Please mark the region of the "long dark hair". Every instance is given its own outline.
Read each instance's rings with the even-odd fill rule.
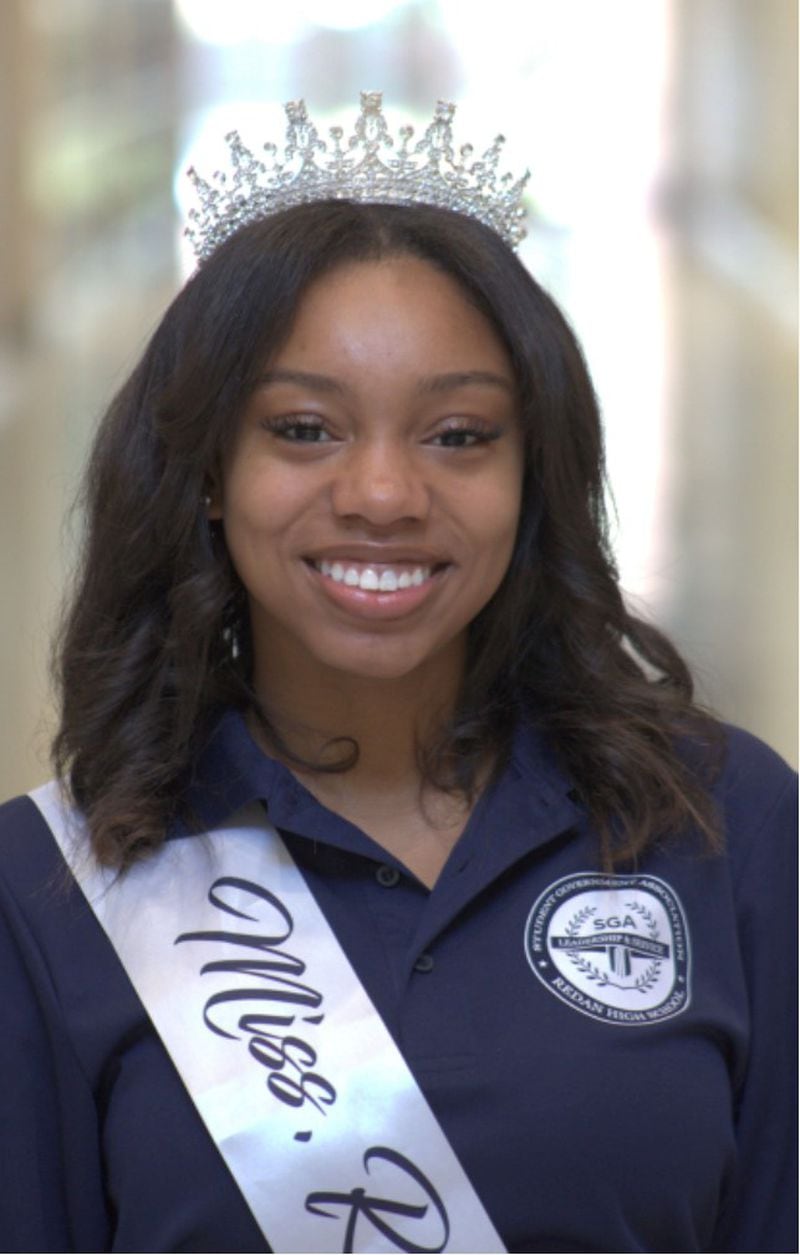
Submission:
[[[245,595],[228,556],[221,528],[208,524],[202,498],[223,462],[242,409],[268,360],[284,340],[308,284],[342,263],[408,254],[424,259],[449,274],[489,320],[508,349],[517,380],[525,441],[523,508],[510,568],[494,597],[471,626],[466,673],[454,719],[424,758],[429,779],[469,794],[488,753],[502,769],[516,722],[524,716],[544,729],[598,829],[603,863],[634,857],[652,841],[692,825],[714,845],[718,833],[705,781],[681,748],[712,745],[715,725],[693,705],[690,672],[661,633],[628,612],[619,589],[606,531],[602,433],[596,398],[577,342],[558,308],[495,233],[469,218],[440,209],[327,202],[294,208],[239,230],[205,262],[172,303],[139,364],[104,416],[88,466],[82,498],[87,520],[83,554],[54,656],[63,714],[54,745],[54,763],[87,818],[99,860],[122,867],[158,844],[183,809],[192,763],[223,706],[259,712],[250,674],[251,654]]]

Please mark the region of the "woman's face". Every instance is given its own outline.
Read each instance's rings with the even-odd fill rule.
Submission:
[[[442,661],[464,645],[467,626],[494,594],[509,564],[519,516],[523,457],[514,379],[507,352],[485,317],[468,302],[456,282],[418,258],[403,257],[342,266],[313,283],[301,302],[290,336],[271,361],[246,407],[211,515],[222,519],[229,552],[249,598],[257,676],[260,660],[311,679],[320,667],[353,676],[395,680]]]

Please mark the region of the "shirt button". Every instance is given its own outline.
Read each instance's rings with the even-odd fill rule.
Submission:
[[[381,865],[375,873],[378,883],[385,887],[392,887],[396,886],[400,879],[400,873],[397,869],[387,865]]]
[[[432,955],[428,953],[424,953],[419,956],[414,965],[414,970],[421,973],[429,973],[434,968],[434,960]]]

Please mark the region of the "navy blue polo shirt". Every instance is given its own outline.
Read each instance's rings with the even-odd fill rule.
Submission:
[[[196,766],[190,802],[208,827],[220,824],[247,801],[262,800],[401,1051],[510,1251],[788,1251],[794,1247],[794,919],[795,779],[776,754],[744,732],[728,731],[725,766],[715,790],[725,818],[727,852],[709,857],[691,832],[652,851],[636,866],[606,877],[598,871],[595,833],[537,733],[520,728],[508,769],[478,805],[432,891],[372,839],[318,803],[287,769],[263,755],[236,714],[224,717]],[[0,1234],[8,1251],[259,1251],[268,1249],[99,925],[66,871],[47,827],[29,798],[0,807],[0,974],[5,1020],[0,1039],[4,1181],[0,1189]]]

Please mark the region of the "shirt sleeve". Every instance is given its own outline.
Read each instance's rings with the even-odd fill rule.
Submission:
[[[741,961],[747,982],[750,1020],[750,1043],[745,1073],[736,1100],[737,1161],[710,1250],[717,1252],[797,1252],[797,1071],[796,1067],[797,985],[797,800],[796,779],[772,752],[761,746],[760,763],[742,775],[729,814],[734,814],[745,853],[734,873]],[[772,805],[763,807],[765,785],[772,784]]]
[[[114,951],[68,869],[39,810],[28,797],[0,806],[0,992],[4,1014],[0,1029],[0,1162],[4,1166],[0,1193],[0,1245],[8,1252],[192,1251],[269,1251],[265,1239],[212,1141]]]
[[[41,821],[32,803],[24,797],[3,807],[0,816],[0,982],[4,1019],[0,1036],[0,1160],[3,1164],[3,1185],[0,1191],[0,1230],[5,1251],[107,1250],[108,1228],[101,1180],[96,1108],[90,1086],[69,1039],[48,968],[26,916],[16,873],[35,876],[39,903],[45,903],[54,930],[69,930],[69,893],[63,879],[56,883],[53,865],[35,866],[34,850],[44,848],[39,840]]]

